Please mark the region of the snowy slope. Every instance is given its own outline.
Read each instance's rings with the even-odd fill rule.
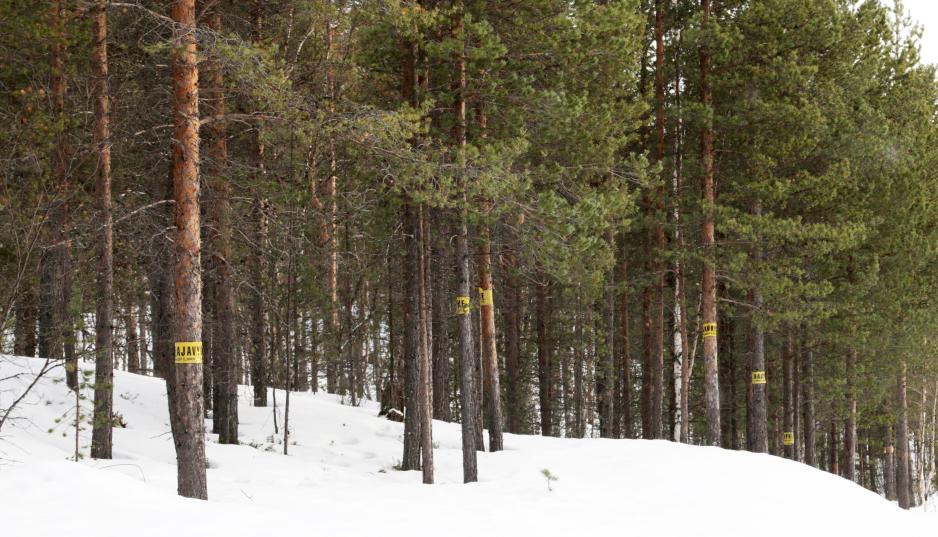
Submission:
[[[291,395],[291,454],[284,457],[273,435],[272,410],[240,405],[242,446],[222,446],[211,435],[208,445],[209,503],[175,496],[175,458],[169,431],[164,384],[159,380],[117,371],[115,404],[128,426],[114,431],[115,460],[69,462],[74,443],[67,419],[56,423],[73,401],[62,380],[64,372],[60,367],[41,381],[20,407],[17,421],[0,431],[0,535],[14,537],[68,535],[106,537],[110,536],[269,535],[373,536],[434,535],[458,536],[499,535],[571,536],[579,533],[652,536],[689,535],[896,535],[938,528],[938,519],[931,513],[906,513],[876,495],[838,477],[771,456],[680,445],[662,441],[572,440],[506,435],[506,452],[480,455],[480,484],[462,485],[459,425],[434,422],[436,486],[421,485],[419,473],[393,470],[400,457],[402,425],[375,417],[375,406],[347,407],[332,395]],[[41,368],[42,360],[2,357],[0,361],[0,379]],[[31,379],[28,374],[0,384],[0,407],[8,404],[15,395],[14,385],[27,385]],[[546,468],[559,478],[550,493],[540,470]],[[91,431],[84,431],[80,442],[86,455]],[[242,387],[242,402],[250,401],[248,387]]]

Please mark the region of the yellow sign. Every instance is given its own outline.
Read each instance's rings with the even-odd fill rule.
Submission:
[[[752,384],[766,384],[766,371],[752,371]]]
[[[493,289],[485,289],[479,288],[480,298],[480,306],[493,306]]]
[[[787,446],[791,446],[794,445],[794,433],[792,432],[783,432],[783,445]]]
[[[175,342],[175,364],[201,364],[202,362],[203,353],[202,342]]]
[[[713,338],[717,337],[717,323],[713,322],[709,323],[703,323],[703,338],[713,337]]]
[[[456,296],[456,310],[458,315],[465,315],[469,314],[470,310],[470,297],[466,296]]]

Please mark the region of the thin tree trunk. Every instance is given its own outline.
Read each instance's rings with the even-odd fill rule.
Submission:
[[[176,343],[175,383],[170,385],[171,413],[175,415],[178,423],[173,434],[177,457],[178,494],[186,497],[207,499],[202,390],[201,335],[202,330],[201,305],[199,175],[198,69],[196,55],[196,27],[195,0],[174,0],[171,6],[174,37],[173,70],[175,139],[173,149],[173,168],[176,230],[175,303],[174,336]]]
[[[505,355],[507,412],[506,421],[506,428],[509,433],[520,434],[526,431],[524,420],[526,403],[525,398],[525,386],[521,361],[522,301],[522,292],[520,280],[517,273],[517,262],[512,251],[505,251],[502,256],[502,263],[505,276],[507,294],[507,302],[505,310]]]
[[[95,125],[94,134],[97,156],[95,194],[97,209],[97,219],[102,228],[99,240],[99,255],[97,271],[97,298],[96,313],[94,414],[91,451],[92,458],[108,459],[112,457],[113,371],[114,363],[113,321],[114,287],[113,262],[113,222],[111,204],[110,108],[108,84],[107,31],[107,0],[97,0],[94,6],[93,36],[94,46],[93,62],[94,66]]]
[[[828,466],[829,472],[835,475],[840,475],[839,455],[838,444],[838,433],[837,420],[833,417],[830,422],[830,425],[828,437]]]
[[[460,403],[464,484],[478,481],[477,451],[481,446],[477,445],[476,401],[474,345],[470,300],[470,260],[468,230],[468,203],[465,180],[466,136],[466,64],[464,50],[462,46],[454,53],[455,74],[452,86],[454,95],[453,110],[454,117],[453,138],[459,166],[458,187],[460,204],[456,221],[456,272],[459,279],[455,306],[457,316],[459,337]],[[462,19],[464,15],[461,10],[457,13],[453,35],[464,40]]]
[[[816,434],[814,388],[814,350],[812,341],[808,340],[803,345],[803,359],[801,380],[803,395],[803,421],[804,463],[810,466],[818,467],[816,452]]]
[[[477,265],[480,300],[480,335],[482,351],[483,391],[484,407],[489,435],[489,451],[494,452],[503,450],[502,425],[501,394],[495,334],[494,297],[491,271],[490,230],[486,225],[479,228],[478,249],[478,261]]]
[[[847,391],[846,395],[847,413],[844,442],[844,477],[852,481],[857,481],[856,468],[857,446],[857,424],[856,415],[857,411],[856,388],[856,366],[858,353],[856,349],[852,349],[847,353],[845,366],[846,370]]]
[[[794,404],[794,349],[793,336],[790,329],[785,329],[785,341],[782,353],[783,381],[783,440],[785,457],[793,460],[795,452],[794,437],[794,415],[795,411]]]
[[[623,284],[618,297],[619,316],[617,316],[619,340],[617,347],[619,367],[619,377],[618,381],[621,385],[621,393],[619,399],[619,410],[617,414],[621,417],[622,426],[621,431],[623,437],[632,439],[633,435],[631,405],[631,363],[629,329],[629,294],[625,284],[628,280],[628,263],[624,243],[621,239],[618,247],[617,280]]]
[[[56,132],[52,154],[53,168],[53,183],[57,191],[48,225],[51,247],[42,258],[39,309],[39,356],[56,360],[65,359],[66,383],[71,390],[78,390],[77,359],[73,351],[69,306],[71,290],[69,230],[70,226],[69,199],[71,188],[68,175],[69,147],[64,127],[60,126]],[[66,0],[53,0],[50,4],[49,20],[53,36],[50,43],[51,53],[50,88],[53,120],[61,125],[65,124],[67,29]]]
[[[251,249],[249,273],[251,285],[249,302],[251,310],[250,317],[250,355],[251,379],[253,386],[253,406],[258,407],[267,407],[268,367],[267,342],[267,309],[264,270],[268,261],[268,201],[255,193],[252,201],[251,214],[251,221],[253,228],[253,245]],[[253,133],[254,178],[260,184],[266,180],[265,147],[260,124]],[[260,0],[254,0],[252,7],[252,42],[256,47],[261,41],[263,22],[262,13],[264,2]]]
[[[536,290],[536,302],[537,310],[536,331],[537,349],[541,434],[545,436],[551,436],[555,434],[553,427],[553,386],[551,356],[547,334],[547,326],[549,314],[548,293],[549,284],[545,282],[537,285]]]
[[[125,308],[125,316],[127,347],[127,368],[129,372],[139,374],[142,368],[141,343],[140,335],[141,331],[138,323],[140,322],[139,307],[134,297],[130,297],[127,301]]]
[[[909,509],[911,505],[911,496],[910,467],[908,423],[907,386],[907,363],[901,362],[900,371],[897,381],[897,397],[896,408],[897,412],[896,431],[896,489],[899,506],[904,509]]]
[[[602,311],[604,339],[605,348],[600,361],[596,366],[597,386],[600,411],[600,435],[604,438],[614,438],[616,418],[614,401],[615,397],[616,372],[615,363],[616,356],[615,343],[616,286],[615,271],[613,266],[606,275],[606,284],[603,294]],[[615,247],[615,239],[611,229],[606,236],[607,247],[614,251]]]
[[[419,389],[420,380],[421,324],[420,293],[422,276],[421,263],[421,245],[419,241],[419,219],[416,206],[411,198],[405,195],[403,202],[402,219],[405,282],[406,298],[404,305],[404,366],[405,382],[404,387],[405,409],[404,445],[401,466],[403,470],[420,470],[421,424]],[[402,62],[401,94],[403,103],[412,107],[416,105],[417,74],[416,69],[416,44],[405,40],[401,44]]]
[[[704,208],[701,231],[701,241],[704,253],[701,289],[703,328],[704,387],[706,435],[705,440],[708,445],[720,445],[720,404],[718,370],[717,319],[717,308],[715,262],[715,239],[713,209],[715,201],[713,141],[713,124],[708,120],[701,135],[701,150],[704,172],[702,184]],[[712,90],[709,80],[711,68],[711,53],[705,45],[699,48],[701,103],[705,109],[712,109]],[[704,27],[708,27],[711,13],[711,0],[701,0]]]
[[[585,314],[583,310],[582,291],[578,286],[574,330],[573,361],[573,387],[572,392],[568,389],[569,383],[568,367],[564,365],[561,370],[564,377],[562,383],[565,415],[569,415],[569,407],[573,408],[572,427],[566,426],[566,436],[573,436],[577,438],[583,438],[586,434],[586,412],[584,407],[587,406],[586,395],[584,384],[585,353],[587,344],[583,336],[585,320]]]
[[[417,215],[419,259],[420,268],[419,273],[419,317],[420,343],[418,364],[419,370],[418,392],[420,416],[420,434],[422,479],[424,484],[432,484],[434,479],[432,428],[432,376],[430,350],[431,346],[430,337],[430,303],[428,295],[429,267],[429,260],[426,255],[428,251],[428,228],[425,217],[425,209],[422,205],[418,207]]]
[[[766,390],[767,386],[765,348],[765,329],[760,325],[758,317],[761,313],[763,305],[761,291],[755,287],[749,290],[749,295],[752,308],[750,315],[751,371],[749,386],[749,414],[748,418],[749,432],[749,450],[760,453],[768,453],[767,408],[767,397]],[[760,263],[762,259],[762,252],[758,236],[752,248],[751,257],[755,263]],[[761,216],[762,208],[761,202],[757,200],[753,205],[751,213],[757,218]]]
[[[213,370],[215,376],[216,402],[213,412],[214,421],[218,424],[219,444],[238,444],[238,424],[237,389],[239,376],[236,349],[234,279],[231,254],[232,221],[231,214],[231,184],[226,176],[228,155],[225,121],[215,121],[207,126],[206,138],[209,142],[207,156],[209,182],[212,192],[212,200],[208,213],[216,232],[212,233],[213,265],[215,276],[215,300],[212,350]],[[220,62],[214,58],[209,64],[205,95],[208,111],[214,117],[225,117],[224,79]],[[221,10],[216,4],[211,10],[208,19],[208,28],[217,35],[221,33]]]
[[[26,273],[21,291],[16,302],[14,337],[14,354],[18,356],[25,356],[32,357],[36,356],[36,327],[38,312],[37,307],[36,278],[32,275]]]
[[[430,259],[436,270],[433,271],[431,291],[432,297],[432,350],[433,364],[432,368],[433,386],[433,415],[436,420],[451,421],[450,402],[451,398],[450,381],[451,374],[449,318],[452,310],[448,298],[451,294],[450,290],[453,273],[446,261],[448,257],[448,250],[445,233],[436,233],[431,242],[432,246]],[[446,229],[448,225],[441,210],[432,213],[440,229]]]

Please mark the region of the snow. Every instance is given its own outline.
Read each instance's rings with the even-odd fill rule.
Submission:
[[[506,452],[479,455],[479,484],[462,485],[459,424],[434,422],[436,485],[422,485],[420,473],[394,470],[401,456],[402,424],[378,418],[375,404],[351,407],[327,394],[291,394],[290,456],[282,455],[281,435],[273,436],[273,409],[250,407],[250,388],[241,386],[241,446],[220,445],[212,434],[207,445],[209,502],[181,498],[176,495],[175,456],[169,430],[165,389],[162,380],[116,371],[114,404],[128,427],[114,430],[114,459],[70,461],[74,445],[70,416],[61,419],[75,401],[64,384],[64,370],[59,366],[41,380],[0,433],[0,535],[20,537],[64,535],[89,536],[243,535],[402,536],[441,534],[451,537],[487,535],[571,536],[584,532],[643,536],[896,535],[933,530],[938,520],[933,512],[905,512],[877,495],[836,476],[772,456],[655,441],[586,439],[577,440],[505,435]],[[0,407],[4,409],[42,367],[42,359],[0,357]],[[79,436],[83,453],[87,456],[91,427]],[[558,477],[549,492],[543,469]],[[276,394],[282,410],[283,392]]]

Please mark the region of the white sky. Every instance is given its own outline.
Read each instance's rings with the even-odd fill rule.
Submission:
[[[923,30],[923,34],[921,44],[922,57],[925,62],[938,64],[938,0],[903,0],[903,4],[913,19],[918,21]]]

